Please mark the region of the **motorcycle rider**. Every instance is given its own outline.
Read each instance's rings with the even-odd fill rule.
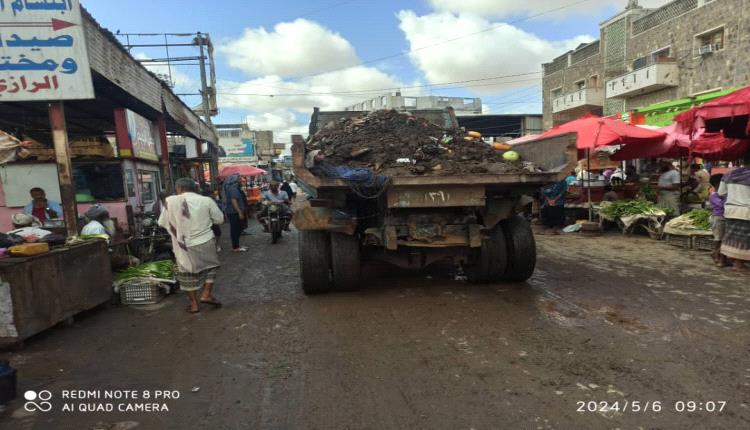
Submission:
[[[280,189],[280,181],[272,180],[267,191],[262,192],[261,197],[261,203],[263,204],[263,208],[258,218],[264,227],[264,230],[268,230],[266,219],[268,215],[268,205],[272,203],[278,203],[282,219],[287,220],[284,224],[284,230],[289,231],[288,221],[290,220],[292,215],[290,205],[290,196],[284,191]]]

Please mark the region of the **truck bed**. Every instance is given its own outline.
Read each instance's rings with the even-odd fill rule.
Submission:
[[[402,175],[391,177],[390,187],[412,186],[480,185],[491,188],[495,186],[500,187],[506,187],[517,184],[540,185],[561,180],[567,176],[575,167],[577,160],[576,137],[575,133],[571,133],[541,140],[522,143],[514,146],[514,150],[521,155],[522,160],[531,161],[538,167],[546,171],[542,173],[502,174],[428,175]],[[292,153],[294,175],[308,186],[315,189],[327,189],[348,188],[347,184],[343,181],[335,179],[316,177],[304,166],[305,156],[304,142],[301,136],[295,135],[293,139]]]

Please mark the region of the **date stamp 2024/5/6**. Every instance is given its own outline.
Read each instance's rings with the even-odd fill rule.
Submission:
[[[698,413],[702,412],[715,413],[721,413],[726,409],[727,401],[711,400],[707,401],[689,400],[681,400],[668,402],[656,400],[655,401],[635,400],[607,401],[576,401],[577,412],[586,413],[609,413],[613,412],[628,413],[659,413],[666,412],[689,413]]]

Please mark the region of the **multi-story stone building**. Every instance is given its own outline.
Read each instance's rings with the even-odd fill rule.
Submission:
[[[381,95],[344,108],[345,111],[371,111],[383,109],[409,110],[432,109],[441,109],[452,106],[457,114],[482,114],[482,103],[480,98],[470,98],[439,96],[422,96],[416,97],[408,96],[404,96],[399,92],[395,92],[397,93]]]
[[[706,95],[750,84],[750,57],[744,54],[750,47],[750,28],[746,23],[750,15],[743,0],[676,0],[656,9],[646,9],[639,6],[637,0],[632,0],[624,11],[600,24],[600,40],[580,46],[543,65],[543,104],[544,126],[548,128],[582,116],[587,112],[606,115],[635,111],[660,102],[684,100],[685,107],[689,107],[691,100],[705,101]]]

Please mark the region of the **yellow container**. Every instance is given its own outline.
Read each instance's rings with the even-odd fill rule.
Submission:
[[[475,138],[481,138],[482,136],[482,134],[478,132],[474,131],[469,131],[467,132],[468,136]]]
[[[32,256],[45,253],[49,251],[49,243],[27,243],[13,246],[8,249],[11,256]]]
[[[512,146],[504,143],[494,143],[492,145],[494,149],[504,151],[508,151],[512,149]]]

